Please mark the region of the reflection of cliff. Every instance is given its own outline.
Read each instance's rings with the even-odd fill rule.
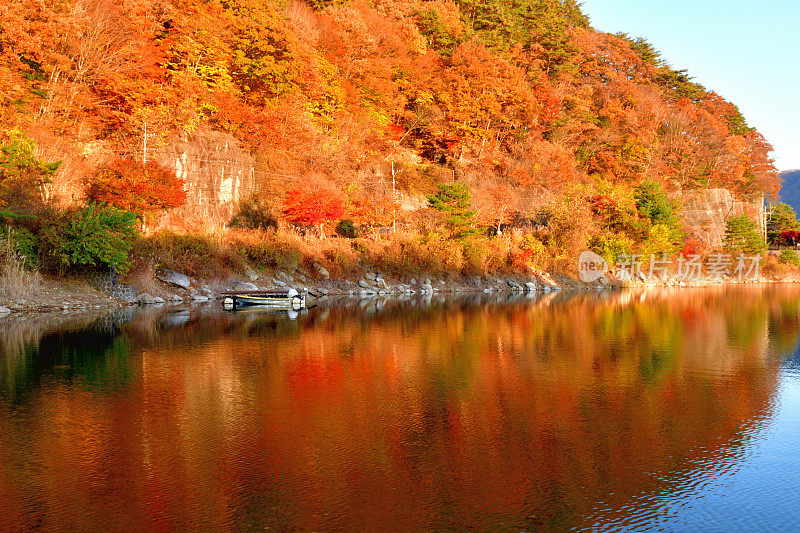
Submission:
[[[130,342],[130,377],[126,390],[110,392],[54,378],[13,413],[0,404],[0,425],[19,428],[0,440],[0,497],[6,497],[0,525],[123,528],[202,529],[265,528],[312,530],[518,529],[583,527],[587,516],[624,523],[634,506],[647,506],[641,495],[674,490],[692,482],[699,463],[709,471],[736,460],[771,411],[777,383],[777,360],[769,357],[768,346],[787,346],[797,335],[799,290],[781,288],[723,293],[714,290],[617,294],[603,298],[586,294],[564,302],[559,296],[527,305],[463,306],[449,303],[417,309],[390,305],[370,316],[340,309],[316,310],[298,322],[192,313],[184,325],[173,327],[160,316],[141,317],[123,329]],[[39,459],[34,470],[23,468],[25,456]],[[48,456],[56,438],[58,458]],[[30,514],[31,501],[41,510]]]

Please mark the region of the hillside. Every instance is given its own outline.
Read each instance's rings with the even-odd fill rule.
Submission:
[[[653,183],[668,191],[724,187],[743,199],[776,193],[777,178],[766,139],[745,122],[735,105],[692,81],[687,72],[671,67],[648,41],[595,31],[575,0],[524,0],[511,5],[501,0],[258,1],[254,0],[77,0],[29,2],[0,1],[0,125],[5,131],[18,130],[35,141],[40,160],[62,162],[47,188],[47,198],[73,202],[85,197],[104,200],[140,191],[136,181],[118,173],[114,192],[86,179],[124,166],[119,159],[151,157],[186,183],[187,198],[179,194],[157,205],[226,203],[226,215],[234,214],[238,202],[254,194],[281,224],[320,225],[290,215],[289,204],[298,198],[338,198],[342,205],[323,220],[350,219],[365,232],[394,224],[423,240],[441,220],[413,210],[442,183],[464,183],[475,215],[466,224],[479,228],[514,223],[545,229],[534,238],[547,249],[545,263],[568,257],[586,245],[603,252],[678,245],[679,238],[652,231],[660,223],[636,207],[636,187]],[[188,229],[210,221],[207,211],[176,210],[159,224]],[[233,171],[249,175],[247,186],[224,185]],[[195,179],[199,172],[213,173],[212,186]],[[213,196],[200,196],[204,187],[215,187]],[[193,153],[194,167],[180,162]]]

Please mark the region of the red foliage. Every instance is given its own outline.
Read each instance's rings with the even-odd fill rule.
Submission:
[[[115,159],[99,166],[92,176],[86,180],[86,197],[88,201],[108,203],[125,210],[137,213],[141,215],[161,209],[179,207],[185,202],[186,194],[183,187],[183,180],[175,176],[173,172],[153,161],[144,163],[129,157]]]
[[[800,232],[792,230],[787,230],[780,233],[778,238],[780,245],[795,246],[800,242]]]
[[[696,236],[692,234],[687,237],[682,248],[680,253],[685,257],[692,255],[704,255],[706,251],[706,244],[700,239]]]
[[[339,219],[344,211],[344,200],[340,192],[332,188],[315,186],[305,186],[296,188],[288,192],[284,204],[284,216],[288,222],[302,226],[321,226],[326,222]]]

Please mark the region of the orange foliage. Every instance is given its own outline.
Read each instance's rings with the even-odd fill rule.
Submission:
[[[175,176],[174,172],[167,169],[153,161],[143,163],[131,158],[117,158],[99,166],[91,177],[86,180],[86,199],[93,202],[106,202],[122,209],[140,214],[181,206],[185,202],[186,194],[183,187],[183,180]]]
[[[324,185],[308,185],[292,189],[287,193],[284,203],[284,216],[288,222],[304,227],[317,226],[322,237],[322,227],[324,223],[339,219],[344,212],[344,199],[339,191]]]
[[[389,159],[415,167],[402,176],[405,191],[415,196],[427,192],[439,181],[460,175],[491,190],[507,188],[516,207],[541,194],[558,194],[566,185],[599,179],[632,186],[646,179],[665,183],[668,189],[726,187],[741,197],[775,193],[779,182],[766,139],[746,125],[736,106],[645,54],[633,39],[601,33],[556,13],[531,13],[527,23],[561,31],[558,44],[536,30],[525,40],[512,31],[500,44],[483,30],[500,36],[500,29],[475,26],[475,2],[392,0],[308,3],[298,0],[285,3],[268,0],[99,0],[71,0],[67,2],[6,2],[0,10],[0,128],[28,130],[53,160],[77,158],[91,149],[132,151],[140,146],[145,125],[166,145],[190,132],[225,131],[250,148],[257,161],[257,187],[278,199],[286,193],[286,176],[321,175],[320,186],[334,192],[333,181],[356,181],[376,168],[369,180],[385,174]],[[395,217],[396,206],[385,206],[385,194],[375,189],[350,205],[353,217],[375,226]],[[320,225],[299,206],[315,194],[298,188],[289,193],[288,217],[302,225]],[[65,165],[58,179],[81,178],[71,165]],[[145,211],[149,201],[136,203],[131,198],[119,201]],[[341,216],[334,208],[322,221]],[[175,200],[157,201],[153,205],[172,205]],[[556,70],[553,57],[562,57]]]

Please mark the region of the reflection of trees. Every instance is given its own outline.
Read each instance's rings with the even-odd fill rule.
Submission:
[[[308,529],[520,529],[585,527],[586,516],[625,523],[631,505],[646,505],[640,495],[681,489],[697,475],[736,460],[770,412],[777,383],[777,361],[770,350],[791,351],[797,338],[800,291],[784,287],[721,292],[711,290],[583,295],[567,300],[560,296],[527,304],[470,306],[455,300],[423,307],[388,303],[378,312],[358,313],[345,309],[316,310],[295,322],[260,314],[247,317],[194,312],[177,328],[157,312],[123,327],[130,344],[129,379],[124,390],[78,387],[54,380],[25,407],[38,426],[23,425],[16,435],[0,437],[0,466],[32,455],[44,462],[36,471],[12,468],[0,476],[0,486],[21,483],[25,491],[8,493],[11,516],[25,527],[29,502],[52,499],[70,504],[43,510],[39,525],[184,528],[272,527]],[[57,427],[58,460],[46,456],[55,442],[42,427]],[[107,512],[124,493],[123,513]],[[9,413],[0,405],[0,424],[9,425]]]
[[[38,379],[55,368],[63,376],[69,377],[81,375],[88,384],[102,385],[98,380],[105,382],[110,378],[109,365],[115,366],[119,370],[123,370],[127,364],[127,352],[123,339],[116,339],[117,325],[128,318],[126,309],[100,318],[91,313],[80,313],[67,316],[57,315],[46,315],[26,320],[0,323],[0,396],[24,394],[33,387]]]

